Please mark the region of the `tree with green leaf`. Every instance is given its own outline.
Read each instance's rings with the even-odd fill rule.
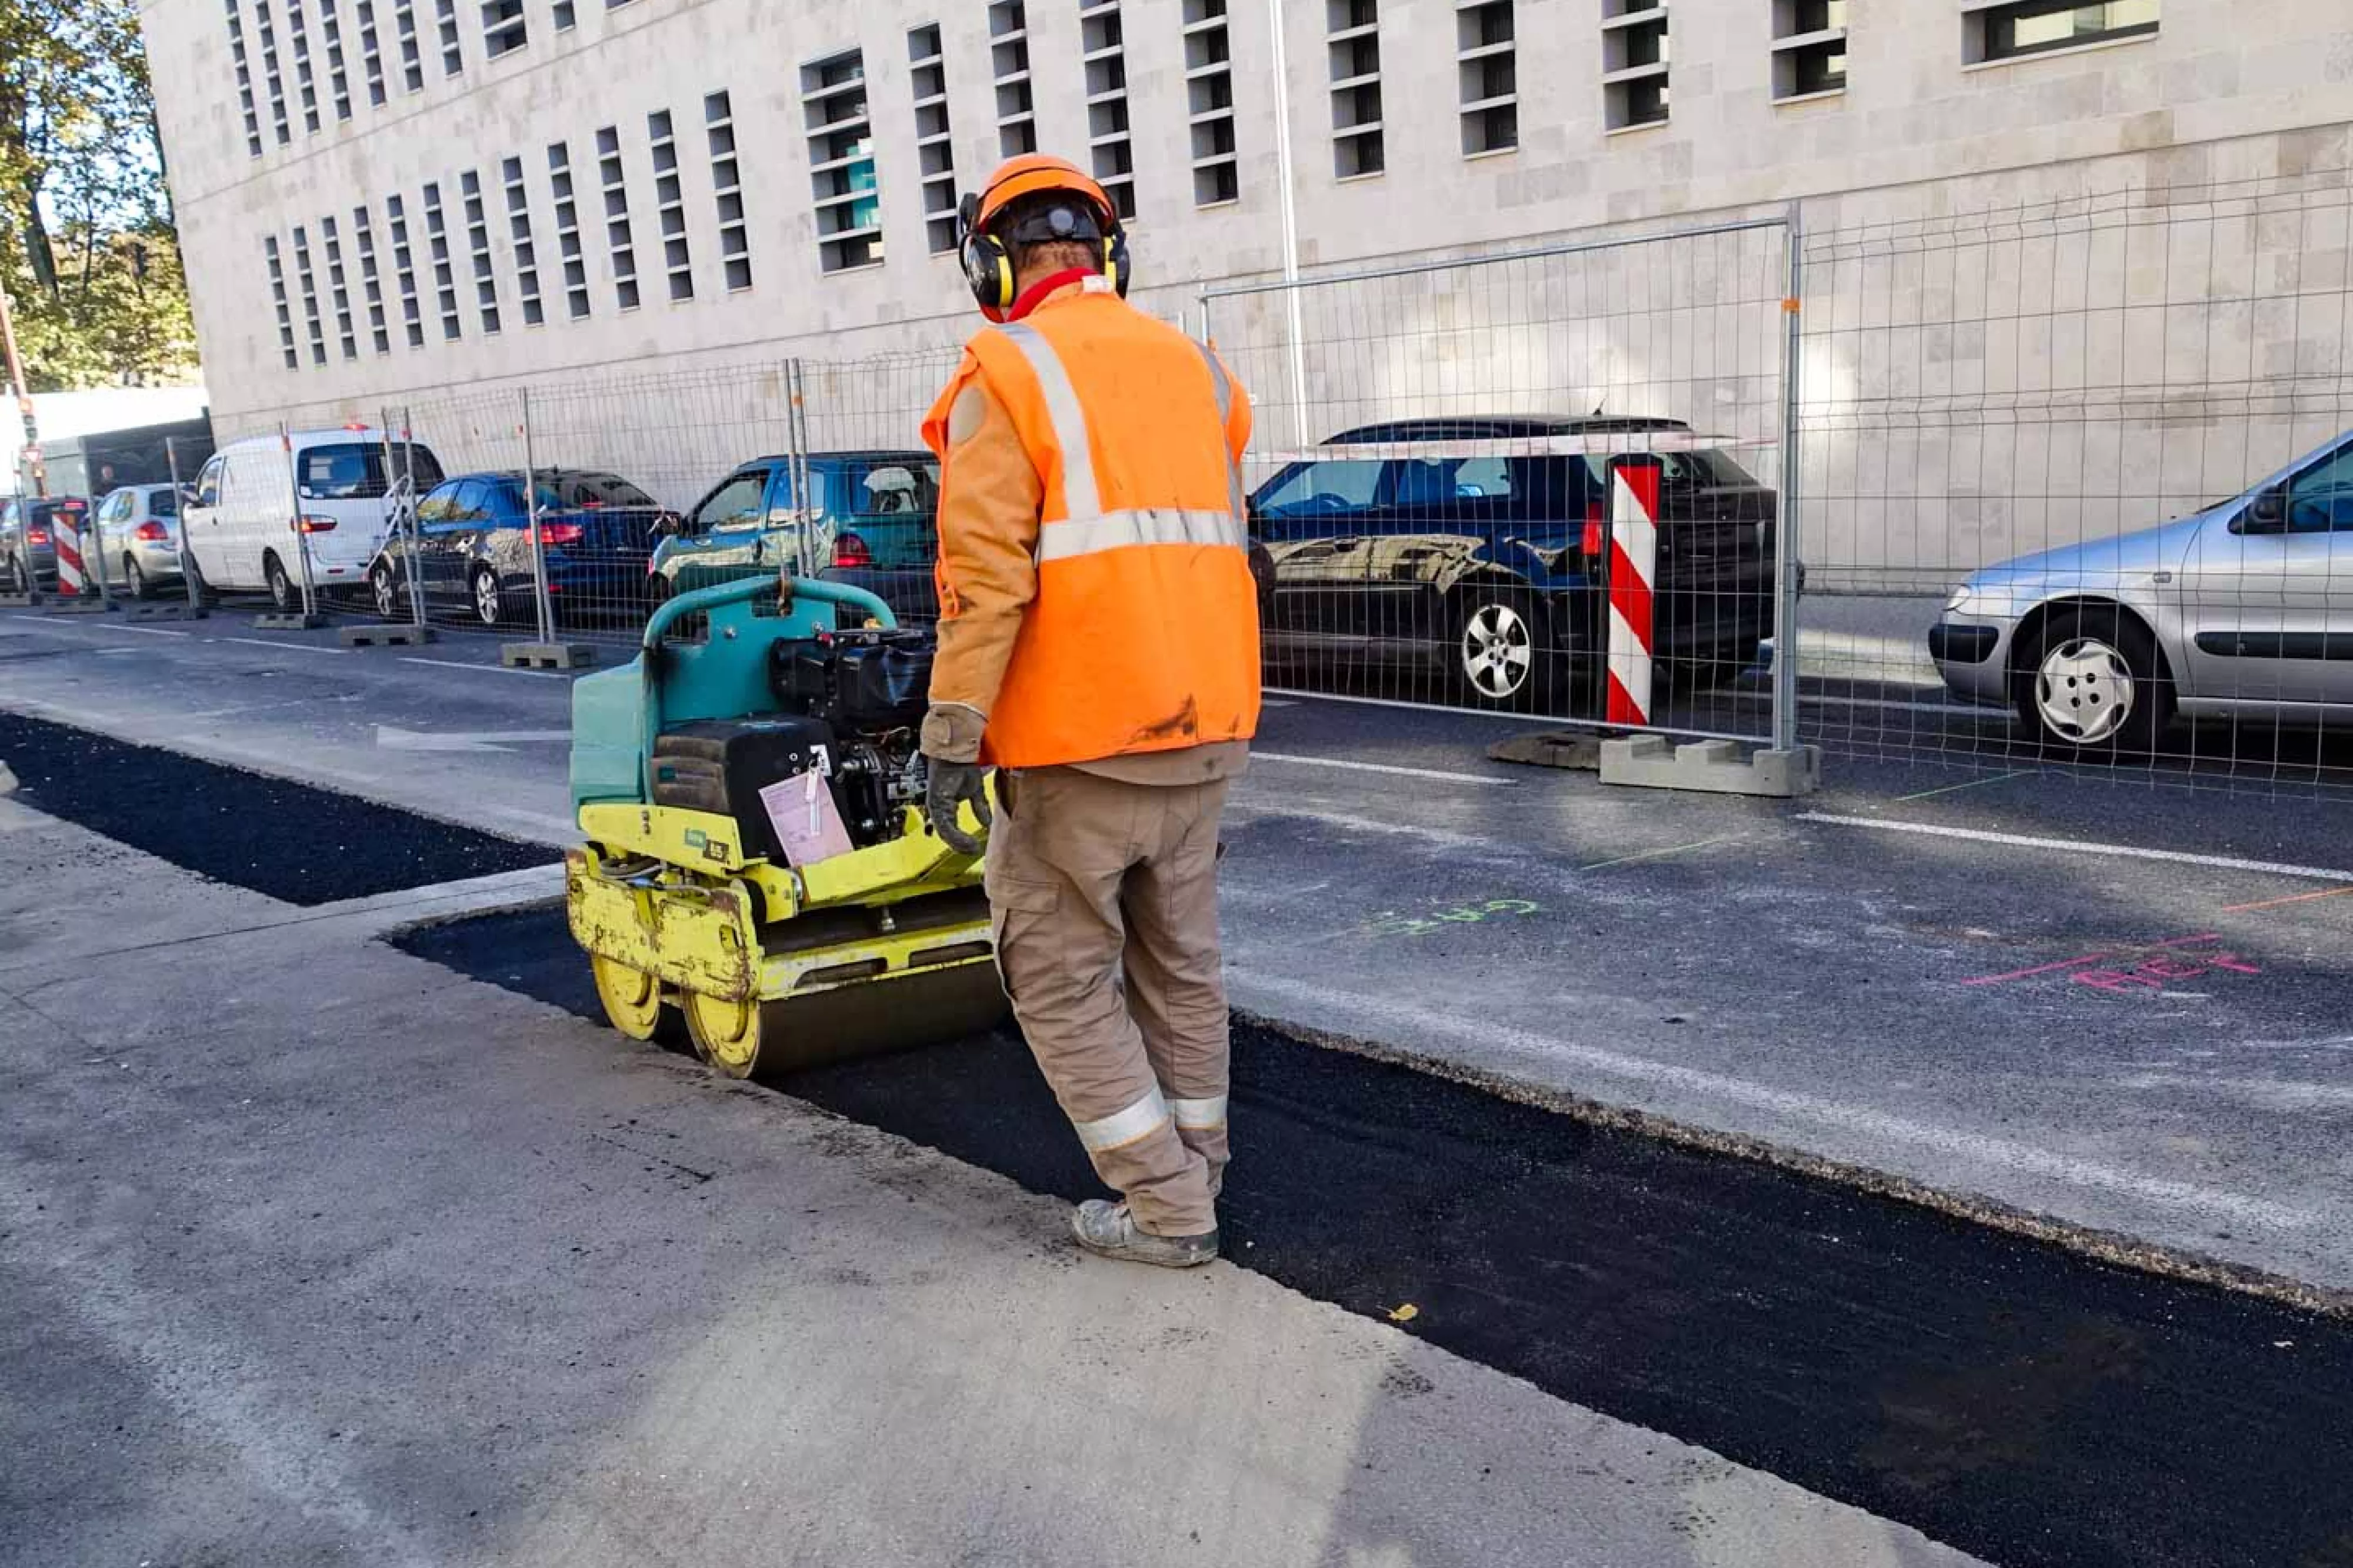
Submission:
[[[0,287],[7,289],[28,380],[36,391],[186,381],[195,373],[195,342],[135,0],[6,0],[0,4]]]

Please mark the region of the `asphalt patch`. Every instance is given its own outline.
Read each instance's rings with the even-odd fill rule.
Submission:
[[[0,712],[0,756],[16,774],[25,804],[208,878],[304,907],[545,865],[554,858],[547,848],[482,833],[336,793],[7,712]]]
[[[2093,1262],[2059,1248],[1803,1175],[1594,1125],[1388,1063],[1238,1026],[1231,1116],[1237,1157],[1221,1203],[1229,1258],[1312,1297],[1389,1321],[1412,1306],[1404,1331],[1618,1418],[1669,1434],[2014,1568],[2353,1564],[2353,1329],[2266,1301]],[[1102,1192],[1018,1037],[1004,1033],[796,1075],[788,1093],[1070,1200]],[[538,909],[428,928],[396,939],[409,952],[602,1021],[592,987],[559,911]]]

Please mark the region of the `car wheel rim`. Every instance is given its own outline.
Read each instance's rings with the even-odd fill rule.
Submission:
[[[1526,619],[1508,605],[1488,604],[1476,610],[1466,624],[1460,652],[1464,673],[1474,689],[1491,700],[1513,697],[1525,685],[1534,659],[1533,639]]]
[[[2079,746],[2094,744],[2112,739],[2130,719],[2137,700],[2136,683],[2127,662],[2117,648],[2094,637],[2080,637],[2067,639],[2046,653],[2037,671],[2035,692],[2036,710],[2045,727],[2053,734]]]
[[[476,578],[475,599],[479,617],[487,625],[495,625],[499,619],[500,595],[496,581],[486,574]]]
[[[394,585],[388,574],[380,570],[373,578],[376,607],[380,617],[388,620],[394,616],[396,607]]]

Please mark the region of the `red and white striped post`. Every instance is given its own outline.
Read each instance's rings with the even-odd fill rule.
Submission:
[[[1615,458],[1611,471],[1607,723],[1641,727],[1651,723],[1654,641],[1653,604],[1662,465],[1655,456],[1638,456]]]
[[[80,524],[83,515],[63,506],[53,510],[51,521],[52,546],[56,564],[58,595],[62,598],[78,597],[85,592],[86,581]]]

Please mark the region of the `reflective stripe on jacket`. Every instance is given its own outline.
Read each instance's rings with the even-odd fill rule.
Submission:
[[[1248,563],[1239,458],[1250,429],[1248,400],[1213,353],[1103,289],[1076,289],[1053,297],[1021,321],[981,331],[924,424],[924,439],[944,462],[939,589],[944,623],[962,612],[955,563],[984,553],[952,531],[985,527],[1033,536],[1037,583],[993,700],[986,702],[982,760],[1009,767],[1050,766],[1251,737],[1260,711],[1258,602]],[[1037,512],[1018,517],[962,497],[946,429],[957,395],[976,377],[1005,409],[1042,483],[1043,498]],[[952,670],[934,673],[934,691],[965,685]],[[944,662],[955,640],[943,635]]]

